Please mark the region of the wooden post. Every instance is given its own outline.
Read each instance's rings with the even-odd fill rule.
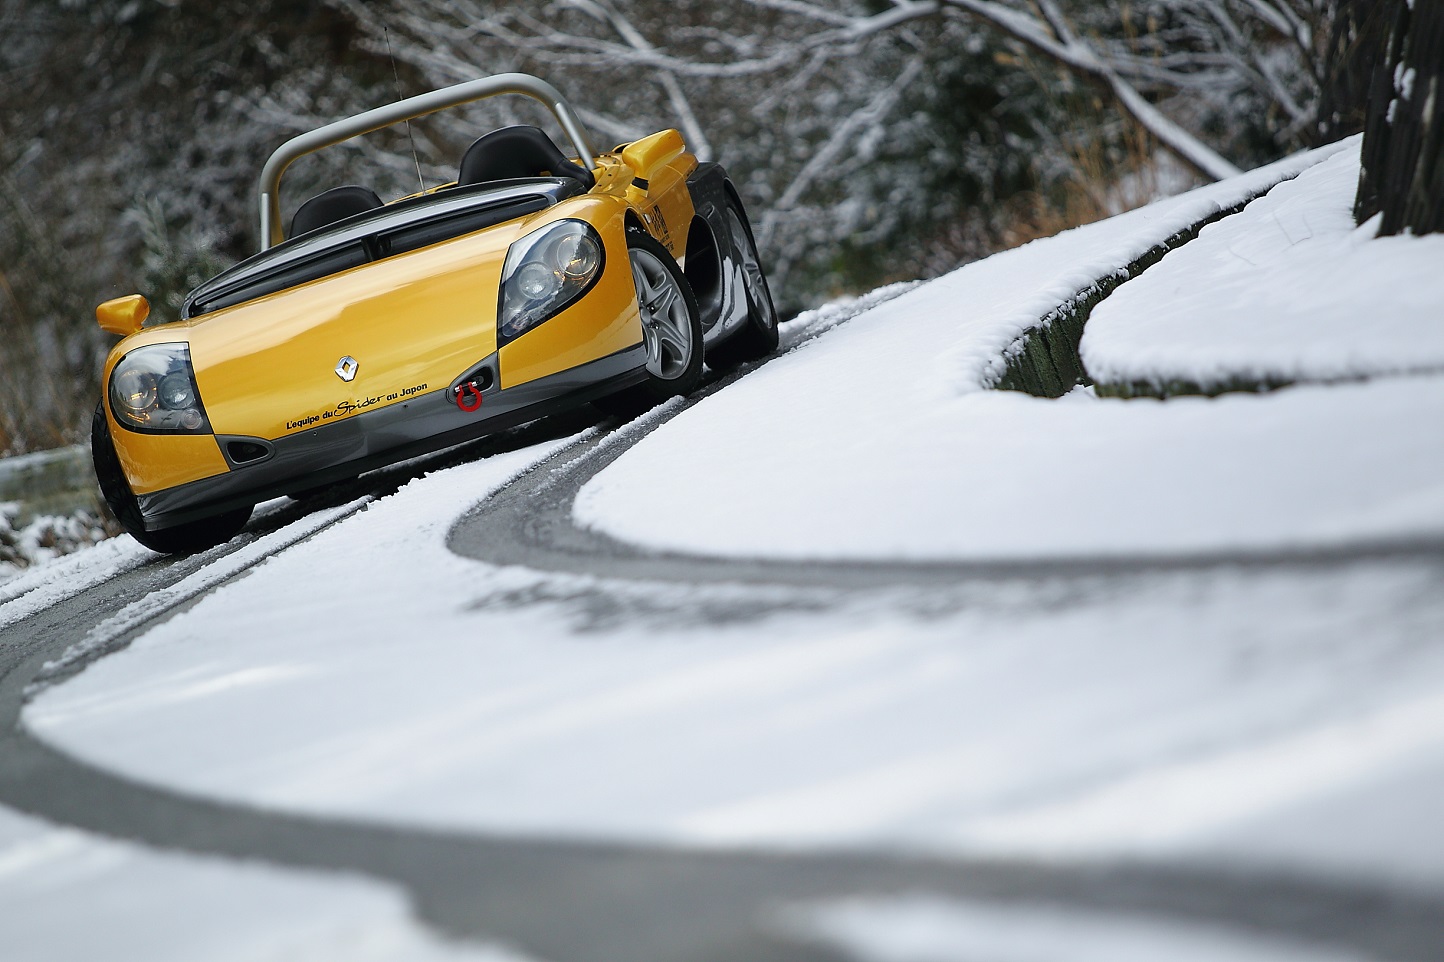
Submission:
[[[1381,212],[1380,236],[1403,233],[1424,234],[1444,230],[1444,124],[1444,0],[1392,0],[1392,22],[1384,54],[1372,73],[1362,158],[1363,166],[1355,208],[1355,218],[1360,224]]]
[[[1320,91],[1317,128],[1312,143],[1316,145],[1331,143],[1364,130],[1370,86],[1375,68],[1383,56],[1394,17],[1393,0],[1333,0],[1328,16],[1319,23],[1323,48],[1320,60]]]

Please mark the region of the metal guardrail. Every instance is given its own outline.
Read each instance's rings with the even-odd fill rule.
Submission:
[[[16,502],[20,504],[20,524],[38,515],[55,514],[69,515],[81,510],[99,511],[99,497],[88,445],[81,444],[67,447],[0,459],[0,502]]]

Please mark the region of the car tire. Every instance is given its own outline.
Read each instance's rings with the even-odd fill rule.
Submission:
[[[645,382],[594,402],[604,413],[633,416],[672,397],[686,395],[696,388],[700,380],[703,362],[703,335],[698,304],[694,292],[673,257],[663,245],[648,234],[638,231],[627,231],[627,242],[629,259],[638,298],[644,342],[647,354]]]
[[[728,240],[741,270],[743,286],[748,304],[748,319],[737,332],[706,348],[706,364],[714,370],[722,371],[765,356],[776,349],[779,341],[777,313],[746,216],[739,203],[730,197],[723,215],[728,225]]]
[[[97,406],[92,420],[91,433],[91,452],[99,487],[105,503],[122,527],[143,546],[164,554],[190,554],[224,543],[239,533],[251,516],[252,506],[236,509],[211,517],[155,531],[146,531],[137,502],[126,480],[113,444],[103,406]]]

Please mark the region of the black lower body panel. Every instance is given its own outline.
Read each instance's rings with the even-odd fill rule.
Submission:
[[[236,465],[226,473],[136,497],[146,530],[163,529],[297,491],[348,479],[364,472],[501,431],[521,423],[571,408],[645,380],[645,349],[640,345],[572,369],[509,388],[482,390],[480,405],[470,412],[459,406],[451,387],[427,393],[376,411],[357,415],[270,441],[267,456]],[[466,397],[469,407],[475,396]]]

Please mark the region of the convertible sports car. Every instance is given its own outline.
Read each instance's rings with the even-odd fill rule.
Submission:
[[[92,451],[101,493],[123,526],[142,543],[161,552],[192,552],[226,541],[241,530],[257,501],[313,489],[586,402],[630,410],[695,388],[704,362],[717,369],[765,355],[777,345],[777,318],[744,209],[723,167],[698,163],[676,130],[666,130],[595,156],[575,114],[552,86],[532,76],[505,73],[389,104],[298,136],[275,150],[260,174],[261,251],[191,291],[176,318],[148,325],[149,305],[138,293],[98,306],[99,326],[122,337],[103,366],[103,397],[92,424]],[[538,127],[512,126],[485,133],[463,153],[455,182],[386,203],[365,186],[336,186],[302,203],[284,234],[278,193],[282,173],[297,158],[359,135],[453,106],[503,94],[523,94],[547,106],[570,141],[570,157]]]

